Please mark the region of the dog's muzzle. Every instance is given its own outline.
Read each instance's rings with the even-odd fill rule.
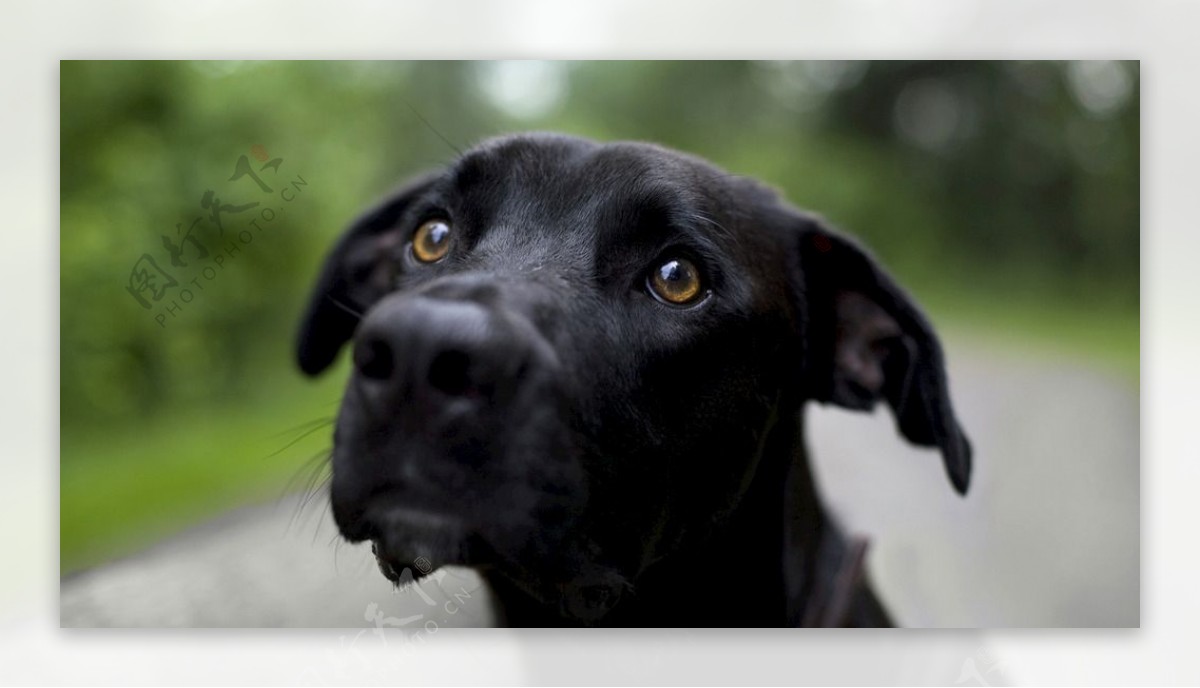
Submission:
[[[543,336],[520,312],[502,305],[497,289],[481,281],[452,278],[415,293],[398,292],[377,303],[360,324],[353,347],[354,368],[344,400],[336,434],[331,495],[334,517],[344,536],[353,541],[372,540],[384,573],[422,561],[435,568],[444,564],[478,565],[489,556],[488,530],[506,535],[496,515],[537,509],[536,487],[529,484],[527,466],[514,452],[559,435],[552,420],[557,357]]]

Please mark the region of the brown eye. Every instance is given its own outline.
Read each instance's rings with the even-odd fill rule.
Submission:
[[[451,230],[449,223],[444,220],[436,219],[427,221],[420,226],[413,235],[412,244],[413,255],[420,261],[426,263],[436,262],[446,255],[450,246]]]
[[[648,279],[649,286],[653,294],[662,301],[675,305],[684,305],[694,301],[702,294],[702,285],[699,272],[693,263],[685,259],[672,259],[664,262],[652,271]]]

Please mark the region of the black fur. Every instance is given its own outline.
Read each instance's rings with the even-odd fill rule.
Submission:
[[[319,374],[352,339],[355,361],[336,428],[331,497],[335,519],[347,540],[373,540],[386,575],[456,563],[478,568],[493,587],[502,620],[512,625],[793,626],[821,616],[845,560],[846,545],[820,506],[804,451],[802,409],[808,400],[867,410],[883,399],[909,441],[939,448],[953,487],[966,493],[972,453],[950,405],[939,341],[915,305],[861,248],[752,180],[731,176],[698,159],[646,143],[596,143],[557,135],[519,135],[485,142],[447,168],[410,184],[354,224],[328,257],[299,334],[298,363],[307,374]],[[646,276],[660,261],[678,256],[698,265],[708,294],[690,307],[668,305],[649,294]],[[450,253],[437,263],[423,264],[411,254],[415,228],[435,217],[452,223]],[[865,583],[856,583],[836,624],[889,625],[889,619]]]

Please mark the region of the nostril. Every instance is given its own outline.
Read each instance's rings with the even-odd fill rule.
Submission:
[[[454,396],[462,396],[472,389],[472,385],[469,374],[470,360],[467,354],[461,351],[453,350],[448,350],[439,353],[434,358],[429,368],[428,381],[432,387],[446,394]]]
[[[391,377],[394,366],[392,350],[384,341],[377,339],[372,339],[360,343],[354,350],[354,362],[361,374],[366,377],[378,380],[386,380]]]

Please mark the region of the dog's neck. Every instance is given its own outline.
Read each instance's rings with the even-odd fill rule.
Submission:
[[[804,442],[803,413],[787,413],[768,434],[756,475],[736,510],[710,538],[690,545],[652,565],[633,582],[633,588],[598,623],[613,626],[745,627],[796,626],[822,618],[835,579],[843,565],[847,547],[820,505]],[[558,608],[542,605],[500,576],[488,575],[501,624],[528,627],[575,625],[579,621],[563,615]],[[877,603],[867,588],[857,585],[848,604],[847,623],[872,625],[888,622],[881,608],[872,619]]]

